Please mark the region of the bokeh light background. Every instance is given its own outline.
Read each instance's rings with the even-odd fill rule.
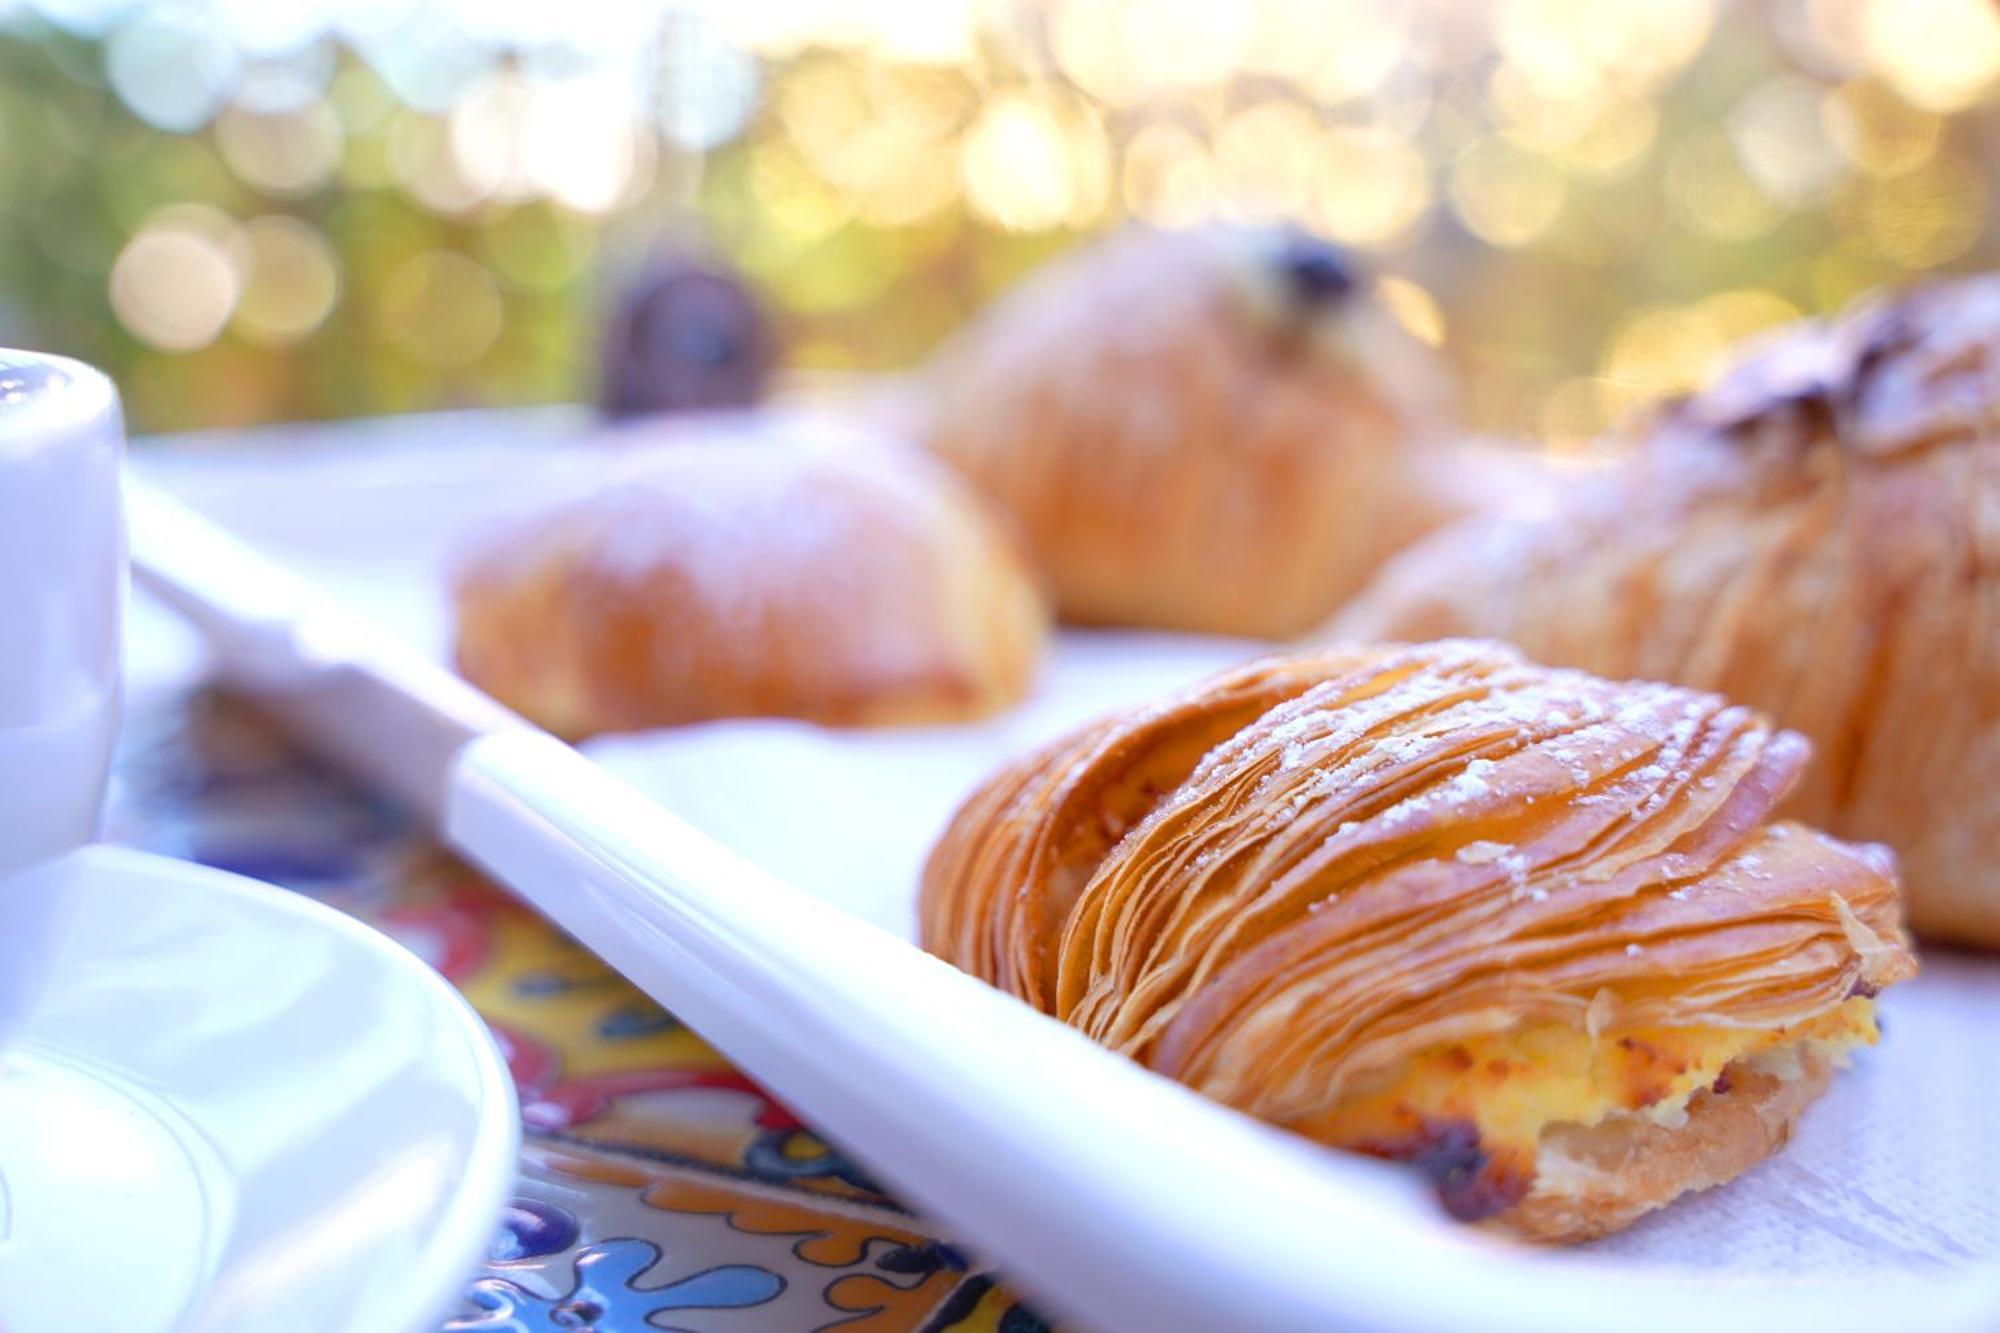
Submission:
[[[1174,224],[1211,215],[1299,218],[1365,254],[1393,311],[1458,365],[1472,427],[1575,449],[1640,401],[1697,382],[1737,338],[1929,270],[1980,268],[2000,256],[1992,164],[2000,159],[2000,7],[1991,0],[1256,0],[752,0],[674,5],[568,0],[147,5],[44,0],[0,6],[0,342],[64,351],[106,364],[124,384],[135,425],[150,430],[590,397],[604,301],[661,247],[708,246],[740,264],[778,317],[792,366],[832,370],[902,369],[1042,257],[1131,216]]]

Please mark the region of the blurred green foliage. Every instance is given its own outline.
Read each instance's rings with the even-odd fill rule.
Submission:
[[[0,340],[78,355],[111,369],[143,431],[591,396],[603,302],[649,255],[674,246],[722,252],[740,266],[774,308],[793,365],[859,371],[911,366],[992,295],[1051,253],[1130,216],[1174,224],[1218,213],[1297,217],[1370,255],[1391,309],[1454,359],[1473,427],[1575,447],[1641,400],[1698,381],[1740,336],[1933,269],[1983,267],[1999,253],[1991,196],[2000,15],[1986,0],[1500,0],[1491,6],[1353,0],[1220,6],[1136,0],[1024,0],[995,6],[884,6],[868,26],[808,4],[774,28],[722,9],[663,10],[610,57],[529,45],[475,30],[354,36],[331,19],[282,50],[241,46],[217,12],[113,7],[75,32],[19,7],[0,20]]]

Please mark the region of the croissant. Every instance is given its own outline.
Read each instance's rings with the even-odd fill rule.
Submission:
[[[1538,1239],[1564,1242],[1612,1232],[1684,1192],[1729,1180],[1775,1149],[1851,1048],[1874,1042],[1873,995],[1911,973],[1891,855],[1769,817],[1807,757],[1807,742],[1711,694],[1533,666],[1503,644],[1453,641],[1420,646],[1336,647],[1264,659],[1078,731],[996,773],[958,812],[928,861],[920,899],[924,943],[929,949],[1130,1057],[1232,1106],[1330,1145],[1413,1162],[1430,1172],[1449,1211]]]
[[[458,665],[463,675],[533,721],[569,737],[730,717],[780,715],[841,726],[965,720],[1008,706],[1025,693],[1046,637],[1048,613],[1032,574],[1010,537],[959,481],[920,451],[795,422],[760,420],[755,428],[728,431],[710,423],[700,438],[615,453],[592,452],[578,484],[529,515],[511,517],[477,543],[455,578]]]
[[[1298,635],[1323,619],[1396,547],[1461,511],[1468,502],[1431,437],[1438,376],[1423,348],[1380,309],[1333,248],[1299,231],[1218,225],[1184,232],[1133,228],[1042,269],[945,350],[933,365],[926,442],[1014,518],[1052,589],[1060,615],[1071,621],[1272,637]]]
[[[1931,938],[2000,947],[2000,940],[2000,668],[2000,277],[1977,277],[1866,305],[1832,323],[1804,325],[1642,426],[1637,452],[1607,476],[1556,501],[1546,516],[1471,519],[1413,548],[1331,623],[1332,636],[1362,641],[1474,634],[1508,639],[1539,659],[1605,674],[1680,681],[1760,708],[1811,738],[1818,751],[1787,812],[1845,837],[1886,842],[1899,852],[1913,929]]]

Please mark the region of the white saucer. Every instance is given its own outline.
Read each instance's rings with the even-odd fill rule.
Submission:
[[[14,1333],[100,1328],[128,1333],[242,1333],[433,1329],[450,1311],[495,1228],[514,1171],[519,1129],[511,1082],[486,1030],[461,997],[427,966],[387,938],[318,903],[235,875],[139,853],[94,846],[0,892],[0,932],[52,909],[58,917],[39,1000],[0,1063],[0,1327]]]

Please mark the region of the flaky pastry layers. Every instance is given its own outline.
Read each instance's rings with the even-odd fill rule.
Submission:
[[[1611,1232],[1685,1191],[1728,1180],[1776,1148],[1850,1046],[1873,1041],[1872,995],[1915,971],[1902,936],[1892,858],[1769,816],[1807,758],[1806,742],[1709,693],[1542,668],[1498,644],[1456,641],[1414,647],[1336,648],[1262,660],[1084,728],[998,772],[959,811],[927,864],[920,907],[925,946],[1123,1053],[1230,1105],[1327,1143],[1422,1164],[1452,1211],[1548,1241]]]
[[[914,448],[781,423],[617,452],[578,453],[581,483],[536,512],[501,523],[465,559],[455,581],[458,665],[466,677],[524,715],[566,737],[722,718],[775,714],[837,725],[903,724],[975,718],[1017,701],[1026,690],[1046,637],[1048,614],[1039,589],[1011,538],[956,477]]]
[[[1298,231],[1220,225],[1178,232],[1134,227],[1047,265],[998,302],[944,350],[931,368],[928,443],[1015,519],[1068,621],[1284,637],[1309,629],[1357,589],[1386,555],[1470,504],[1458,469],[1439,463],[1426,416],[1436,415],[1439,378],[1424,349],[1390,319],[1329,246]]]
[[[1912,928],[1929,937],[2000,947],[2000,629],[2000,277],[1978,277],[1863,306],[1834,322],[1792,329],[1706,390],[1641,423],[1639,449],[1610,475],[1557,501],[1544,517],[1467,520],[1412,548],[1331,623],[1330,635],[1360,641],[1482,635],[1512,640],[1533,658],[1610,675],[1669,680],[1724,693],[1809,736],[1818,754],[1785,811],[1843,836],[1887,842],[1899,853]]]

